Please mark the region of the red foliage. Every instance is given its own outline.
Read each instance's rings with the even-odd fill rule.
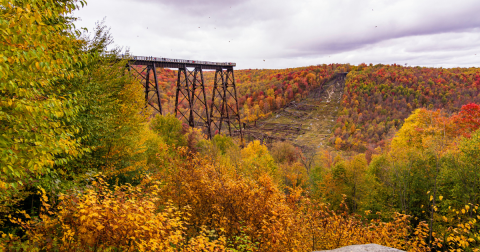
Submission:
[[[470,133],[474,132],[480,128],[480,106],[474,103],[469,103],[471,104],[463,105],[459,113],[453,117],[453,122],[457,124],[459,127],[460,133],[464,135],[466,137],[470,137]]]
[[[393,131],[399,128],[407,117],[417,108],[440,109],[455,113],[461,110],[462,105],[472,103],[480,104],[480,71],[475,68],[463,68],[443,69],[437,68],[403,67],[399,65],[381,65],[371,66],[361,65],[356,67],[356,71],[350,73],[345,88],[342,104],[344,113],[338,118],[336,128],[349,128],[352,124],[361,130],[361,134],[353,134],[336,131],[335,137],[339,137],[345,142],[352,136],[352,145],[345,144],[344,148],[354,148],[358,151],[365,151],[367,145],[379,146],[381,141]],[[464,125],[466,134],[478,127],[478,113],[475,106],[470,104],[463,108],[457,120]]]

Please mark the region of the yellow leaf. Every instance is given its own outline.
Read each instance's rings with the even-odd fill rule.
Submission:
[[[40,69],[40,64],[37,62],[35,62],[35,65],[37,69]]]
[[[443,196],[439,196],[439,200],[442,200],[443,198]]]
[[[104,226],[100,224],[100,225],[97,226],[97,230],[101,230],[105,227]]]
[[[430,199],[431,202],[433,200],[433,196],[431,194]]]

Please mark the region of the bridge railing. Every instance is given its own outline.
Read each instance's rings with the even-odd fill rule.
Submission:
[[[121,57],[123,59],[127,59],[135,61],[148,61],[155,62],[176,63],[195,64],[204,65],[208,65],[225,66],[229,66],[233,67],[236,66],[236,63],[230,62],[216,62],[204,61],[194,60],[174,59],[162,57],[146,56],[138,56],[126,55],[122,54]]]

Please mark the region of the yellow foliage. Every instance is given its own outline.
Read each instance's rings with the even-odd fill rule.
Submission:
[[[145,188],[126,185],[109,190],[108,185],[99,177],[98,182],[82,193],[73,191],[69,194],[64,196],[57,208],[57,212],[55,216],[46,213],[51,211],[45,198],[41,199],[46,210],[40,216],[41,222],[36,223],[32,221],[24,222],[17,220],[27,232],[28,238],[29,250],[90,251],[110,251],[114,250],[127,251],[177,251],[180,247],[185,251],[197,251],[201,249],[214,249],[223,250],[225,241],[223,237],[211,242],[204,231],[190,240],[185,236],[187,222],[184,213],[167,202],[161,202],[157,195],[159,190],[157,185]]]
[[[300,187],[304,188],[307,186],[308,178],[307,170],[305,168],[301,163],[297,162],[290,164],[281,164],[280,167],[280,171],[282,179],[282,185],[288,187],[297,188],[295,187]]]
[[[337,137],[335,141],[335,148],[336,150],[340,150],[343,144],[343,140],[339,137]]]
[[[377,219],[366,222],[362,221],[360,216],[348,213],[348,208],[344,201],[341,203],[339,212],[330,210],[328,205],[311,202],[306,201],[306,223],[309,229],[306,237],[311,245],[311,250],[321,250],[334,249],[340,247],[357,244],[361,244],[374,243],[405,250],[412,251],[428,251],[427,245],[423,242],[428,235],[428,225],[422,222],[415,230],[411,230],[410,223],[410,217],[402,214],[395,214],[392,221],[388,222],[383,222]],[[406,239],[412,232],[417,234],[411,239]]]
[[[398,152],[402,153],[404,149],[408,148],[427,149],[432,146],[440,146],[447,147],[457,135],[452,124],[450,123],[448,118],[444,112],[439,110],[437,111],[432,111],[424,109],[417,109],[406,119],[403,125],[392,140],[392,152]]]
[[[249,143],[245,148],[241,150],[241,154],[243,161],[243,167],[242,171],[243,173],[256,178],[260,177],[262,174],[266,173],[270,175],[274,175],[276,173],[277,167],[272,156],[270,154],[266,146],[261,144],[259,140],[254,141]]]

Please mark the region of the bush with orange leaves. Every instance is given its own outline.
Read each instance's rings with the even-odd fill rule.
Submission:
[[[99,177],[89,188],[82,192],[74,192],[60,197],[60,204],[52,210],[43,190],[42,194],[43,212],[37,220],[22,221],[19,217],[11,219],[22,226],[26,232],[27,242],[20,243],[18,238],[5,236],[3,240],[11,250],[22,248],[31,251],[49,250],[62,251],[199,251],[203,250],[212,251],[223,251],[225,242],[222,236],[213,241],[206,230],[201,229],[197,236],[186,239],[185,230],[187,224],[184,213],[169,203],[162,204],[163,209],[159,211],[158,185],[147,188],[127,186],[116,186],[111,191],[108,184]]]
[[[163,188],[161,195],[166,201],[170,201],[179,208],[189,207],[189,221],[190,225],[187,232],[191,236],[198,236],[198,227],[204,226],[225,236],[228,247],[237,250],[247,247],[249,251],[304,251],[308,249],[303,237],[305,229],[296,214],[295,209],[289,206],[287,197],[279,188],[265,167],[257,167],[258,173],[254,176],[249,176],[242,173],[243,167],[230,166],[222,162],[214,162],[194,154],[190,154],[184,151],[181,158],[167,170],[159,171],[153,178],[162,179],[167,184]],[[248,160],[242,160],[240,166],[246,165],[251,166]],[[255,166],[261,165],[261,162],[255,162]]]

